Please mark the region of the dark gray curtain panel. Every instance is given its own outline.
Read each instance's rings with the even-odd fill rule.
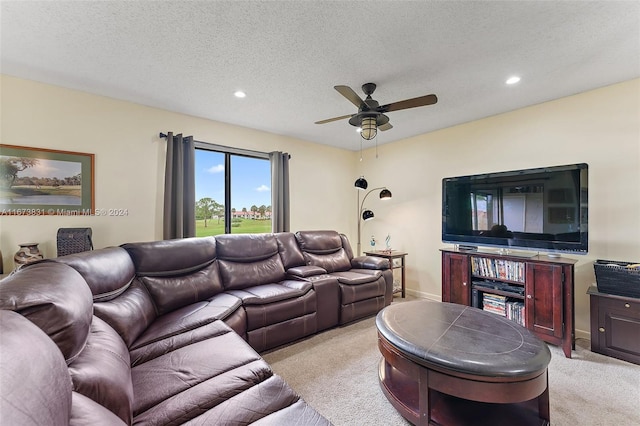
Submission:
[[[272,232],[286,232],[290,231],[290,211],[289,182],[289,163],[290,157],[288,153],[275,151],[269,153],[271,165],[271,185],[272,189],[271,193],[272,201]]]
[[[191,237],[195,236],[195,176],[194,171],[195,165],[195,148],[192,136],[184,137],[180,134],[174,136],[170,131],[167,136],[167,145],[165,175],[164,209],[163,224],[163,238],[167,239]]]

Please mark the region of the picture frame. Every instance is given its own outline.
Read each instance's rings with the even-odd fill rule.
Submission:
[[[95,154],[30,147],[0,144],[0,215],[92,215],[95,209]]]

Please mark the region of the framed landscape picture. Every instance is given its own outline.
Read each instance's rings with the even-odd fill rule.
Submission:
[[[91,215],[95,209],[94,178],[94,154],[7,145],[0,144],[0,214],[5,215]]]

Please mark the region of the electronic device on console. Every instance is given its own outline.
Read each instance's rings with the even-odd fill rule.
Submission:
[[[560,252],[578,254],[586,254],[588,250],[588,164],[581,163],[569,165],[444,178],[442,182],[442,242],[468,246],[482,246],[540,251],[555,253]]]

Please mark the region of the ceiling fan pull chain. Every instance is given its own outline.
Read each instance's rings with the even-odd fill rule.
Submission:
[[[378,159],[378,142],[377,133],[375,136],[375,158]]]

